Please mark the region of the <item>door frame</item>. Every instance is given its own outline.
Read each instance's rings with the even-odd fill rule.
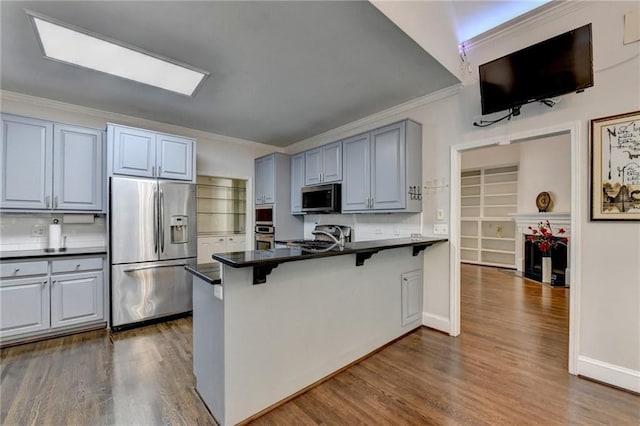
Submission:
[[[580,310],[581,272],[578,261],[581,257],[581,233],[580,226],[582,222],[583,190],[585,184],[582,178],[586,164],[583,160],[583,146],[580,133],[581,121],[574,121],[543,128],[515,133],[510,135],[490,138],[453,145],[450,152],[450,232],[449,236],[450,246],[450,307],[449,311],[450,331],[451,336],[460,335],[460,249],[459,245],[461,212],[460,207],[460,191],[461,155],[463,151],[478,148],[509,144],[557,134],[569,134],[571,147],[571,206],[570,219],[571,223],[570,278],[569,346],[568,351],[568,370],[570,374],[578,374],[578,364],[580,333]]]

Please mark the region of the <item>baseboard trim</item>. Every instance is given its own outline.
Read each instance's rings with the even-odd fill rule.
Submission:
[[[633,370],[583,356],[579,356],[578,361],[578,375],[584,376],[613,386],[629,390],[636,393],[640,393],[640,371]]]
[[[451,327],[449,318],[425,312],[423,312],[422,317],[422,325],[440,331],[444,332],[448,334],[450,333]]]

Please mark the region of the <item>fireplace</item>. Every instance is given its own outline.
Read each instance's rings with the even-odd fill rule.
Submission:
[[[528,278],[538,281],[542,281],[542,253],[538,248],[536,243],[529,241],[525,239],[524,248],[524,266],[523,275]],[[550,251],[552,267],[551,282],[551,286],[565,286],[567,283],[566,275],[567,265],[567,246],[559,244]]]
[[[537,228],[539,223],[549,220],[555,232],[561,227],[567,231],[562,235],[570,239],[568,246],[560,245],[556,245],[556,250],[551,252],[552,258],[552,279],[555,274],[554,286],[569,286],[571,281],[570,274],[571,265],[570,260],[571,222],[569,213],[551,212],[543,212],[541,213],[521,213],[511,214],[516,224],[515,240],[516,252],[516,270],[526,277],[534,280],[541,281],[542,275],[542,254],[538,249],[536,245],[527,241],[526,237],[532,233],[528,227]]]

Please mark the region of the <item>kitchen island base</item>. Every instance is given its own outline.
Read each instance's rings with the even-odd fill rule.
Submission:
[[[412,272],[420,277],[423,266],[423,253],[413,256],[412,247],[401,247],[382,251],[361,266],[355,266],[354,255],[336,256],[286,263],[273,270],[266,284],[253,285],[253,268],[237,268],[223,265],[221,286],[194,276],[193,297],[194,349],[193,356],[197,390],[219,424],[236,424],[253,416],[340,370],[421,325],[421,315],[413,316],[414,320],[403,325],[403,306],[422,307],[421,277],[418,291],[403,291],[402,273]],[[403,303],[403,296],[420,299]]]

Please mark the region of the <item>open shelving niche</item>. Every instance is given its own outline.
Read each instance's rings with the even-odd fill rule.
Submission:
[[[460,233],[461,261],[467,263],[512,268],[516,269],[515,260],[516,227],[514,220],[508,215],[517,212],[518,165],[506,165],[465,170],[461,171],[461,222]]]
[[[210,258],[210,254],[214,252],[239,251],[246,249],[246,181],[239,179],[233,179],[198,175],[196,182],[196,197],[197,205],[196,209],[197,221],[198,249],[198,263],[208,263],[213,262]]]

